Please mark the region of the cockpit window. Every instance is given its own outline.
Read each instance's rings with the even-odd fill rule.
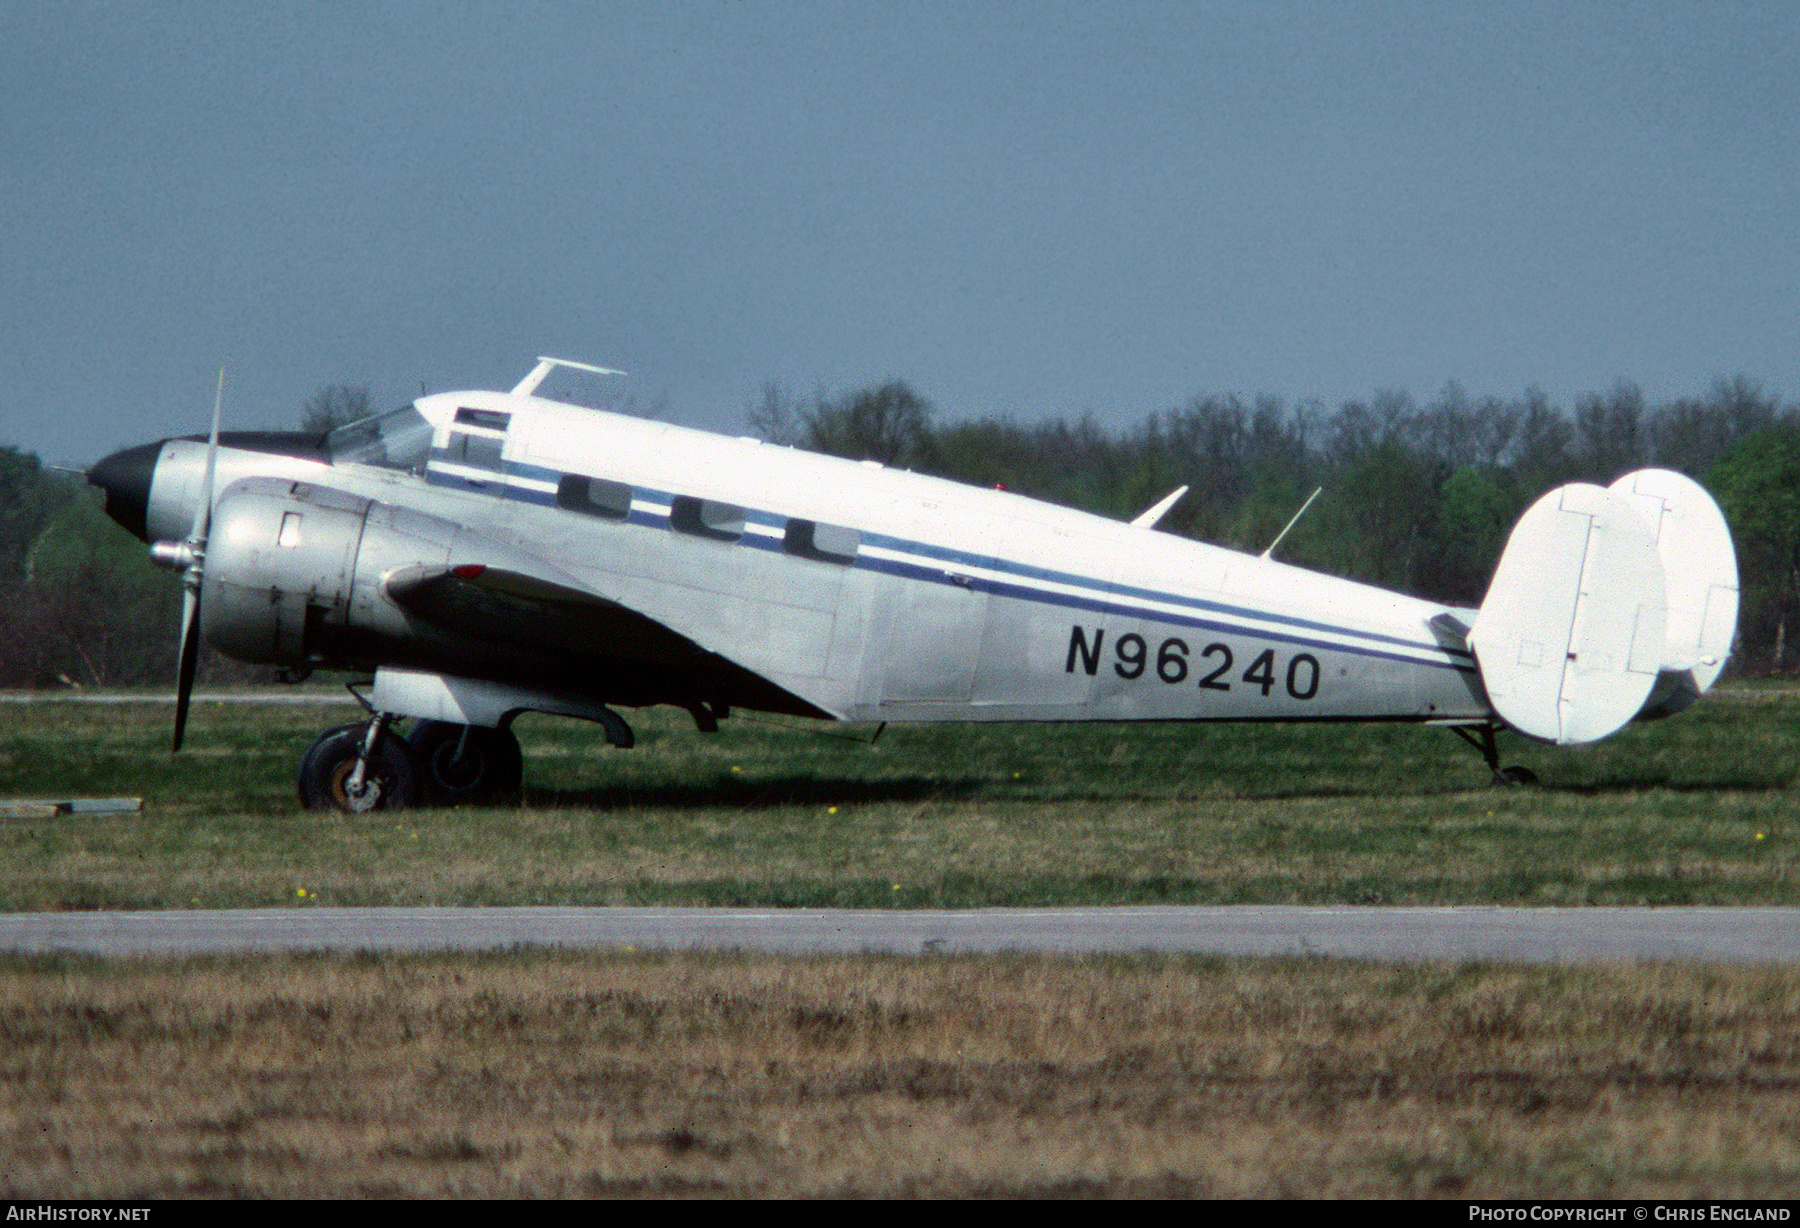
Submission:
[[[337,428],[326,436],[325,445],[332,463],[357,463],[422,472],[429,457],[434,428],[412,404],[404,408]]]
[[[454,421],[458,424],[469,425],[486,429],[501,431],[507,430],[510,422],[511,413],[465,408],[457,409]]]

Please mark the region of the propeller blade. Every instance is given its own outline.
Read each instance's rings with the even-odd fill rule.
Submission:
[[[225,372],[221,366],[218,376],[209,442],[208,453],[201,494],[188,541],[203,547],[209,530],[221,416],[223,383]]]
[[[178,686],[172,751],[178,752],[182,747],[197,664],[200,626],[199,615],[199,589],[197,584],[184,585],[181,646],[178,667]]]
[[[221,416],[224,370],[221,366],[218,376],[205,472],[200,496],[188,542],[193,560],[183,574],[184,591],[180,653],[178,663],[177,698],[172,751],[179,752],[183,743],[200,645],[200,602],[206,541],[209,532]]]

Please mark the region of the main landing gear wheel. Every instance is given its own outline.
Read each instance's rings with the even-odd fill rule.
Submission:
[[[1501,787],[1518,787],[1535,785],[1539,782],[1536,773],[1524,766],[1515,765],[1495,770],[1492,783]]]
[[[523,770],[522,753],[516,737],[509,729],[489,728],[431,720],[418,721],[405,738],[421,763],[426,794],[436,803],[450,805],[487,801],[496,797],[517,793],[522,783]]]
[[[302,758],[298,775],[299,801],[308,809],[333,809],[350,814],[402,809],[417,805],[421,798],[423,773],[417,755],[407,743],[381,729],[360,780],[356,770],[370,732],[369,722],[355,722],[329,730],[315,741]]]

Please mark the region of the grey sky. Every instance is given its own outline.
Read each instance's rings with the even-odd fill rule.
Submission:
[[[914,4],[94,5],[8,0],[0,15],[0,440],[83,464],[122,444],[205,428],[216,366],[226,365],[228,425],[294,425],[305,397],[327,382],[368,383],[383,408],[428,388],[510,387],[542,352],[627,368],[636,401],[682,423],[731,429],[770,377],[803,394],[905,377],[947,416],[1095,414],[1116,425],[1209,391],[1341,399],[1396,387],[1426,400],[1453,378],[1479,396],[1541,386],[1560,402],[1629,377],[1654,398],[1702,393],[1714,377],[1745,373],[1785,399],[1800,398],[1800,4]]]

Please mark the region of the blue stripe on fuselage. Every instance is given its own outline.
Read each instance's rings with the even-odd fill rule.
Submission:
[[[960,586],[994,595],[1065,608],[1262,638],[1303,646],[1411,664],[1476,673],[1471,652],[1207,599],[1109,582],[867,531],[862,544],[968,568],[1001,572],[1015,579],[998,581],[948,572],[944,569],[859,554],[852,566],[916,581]],[[435,451],[425,476],[429,484],[541,506],[556,507],[556,493],[508,482],[512,476],[557,484],[565,474],[543,467],[510,461],[490,479],[470,479],[438,467],[443,453]],[[635,486],[633,506],[627,520],[602,522],[669,530],[669,514],[644,510],[640,502],[660,503],[666,510],[674,494]],[[1057,593],[1015,582],[1032,580],[1098,590],[1107,596]],[[782,539],[746,533],[739,543],[772,552],[783,552]],[[769,528],[784,526],[786,518],[776,513],[746,509],[746,520]],[[1349,637],[1394,648],[1338,644],[1303,634],[1307,631]],[[1130,604],[1121,599],[1157,602],[1186,607],[1194,613],[1173,613]],[[1247,619],[1284,625],[1293,630],[1273,631],[1220,619]],[[1450,660],[1421,660],[1393,649],[1445,655]]]

